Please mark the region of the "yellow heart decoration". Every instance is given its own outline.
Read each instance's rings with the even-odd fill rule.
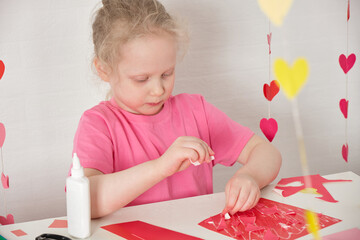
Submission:
[[[281,88],[284,91],[287,98],[292,99],[296,96],[306,81],[308,76],[309,70],[308,64],[306,59],[300,58],[296,60],[296,61],[293,67],[289,67],[286,61],[282,59],[277,59],[274,64],[274,70],[276,78],[280,82]]]
[[[278,26],[282,25],[282,23],[284,18],[287,14],[292,4],[293,0],[258,0],[258,5],[259,3],[260,9],[266,14],[264,15],[268,16],[272,23]]]
[[[321,240],[321,238],[319,232],[319,221],[316,213],[313,212],[309,210],[305,210],[305,217],[307,224],[307,229],[309,233],[311,233],[316,240]]]

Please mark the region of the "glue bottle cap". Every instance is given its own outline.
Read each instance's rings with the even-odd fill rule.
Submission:
[[[83,177],[84,175],[83,167],[81,166],[80,161],[76,153],[74,153],[73,156],[73,164],[71,169],[71,173],[72,177]]]

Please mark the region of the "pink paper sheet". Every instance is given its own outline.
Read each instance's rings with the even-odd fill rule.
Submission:
[[[323,240],[359,240],[360,238],[360,229],[358,228],[354,228],[350,229],[336,233],[324,236],[322,239]]]
[[[305,189],[305,178],[304,176],[300,176],[298,177],[294,177],[281,179],[277,184],[278,185],[274,187],[277,189],[283,190],[282,195],[282,196],[287,197],[292,195],[300,191]],[[322,195],[321,197],[315,197],[325,201],[332,202],[339,202],[332,197],[332,196],[323,185],[324,183],[337,182],[350,182],[353,180],[329,180],[324,178],[318,174],[316,175],[310,175],[312,185],[311,187],[317,190],[318,193]],[[300,186],[287,186],[285,185],[289,184],[295,182],[300,182],[303,184]]]
[[[304,218],[304,209],[266,199],[261,198],[255,207],[245,212],[239,212],[233,215],[229,220],[225,220],[222,214],[215,215],[199,223],[199,225],[208,229],[236,239],[249,240],[258,240],[263,239],[267,240],[274,239],[295,239],[307,235],[306,222]],[[341,221],[340,219],[333,218],[329,216],[318,214],[320,229],[330,226]],[[255,222],[253,223],[248,221],[250,217],[255,217]],[[224,220],[223,227],[217,230],[218,225]]]
[[[100,227],[117,235],[125,238],[129,240],[170,240],[174,239],[189,240],[200,240],[202,239],[188,235],[174,231],[164,228],[153,225],[140,221],[131,221],[133,222],[128,222],[109,225]]]

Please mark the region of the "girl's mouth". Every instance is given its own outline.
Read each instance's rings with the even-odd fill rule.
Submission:
[[[148,103],[148,105],[153,106],[157,106],[161,104],[162,102],[161,100],[160,102],[154,103]]]

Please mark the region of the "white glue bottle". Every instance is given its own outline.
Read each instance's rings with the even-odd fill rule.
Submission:
[[[76,153],[74,153],[73,158],[73,164],[71,170],[71,176],[66,179],[66,196],[67,210],[68,232],[72,236],[78,238],[86,238],[90,236],[90,226],[91,222],[90,207],[90,193],[89,182],[88,178],[84,176],[84,172]]]

